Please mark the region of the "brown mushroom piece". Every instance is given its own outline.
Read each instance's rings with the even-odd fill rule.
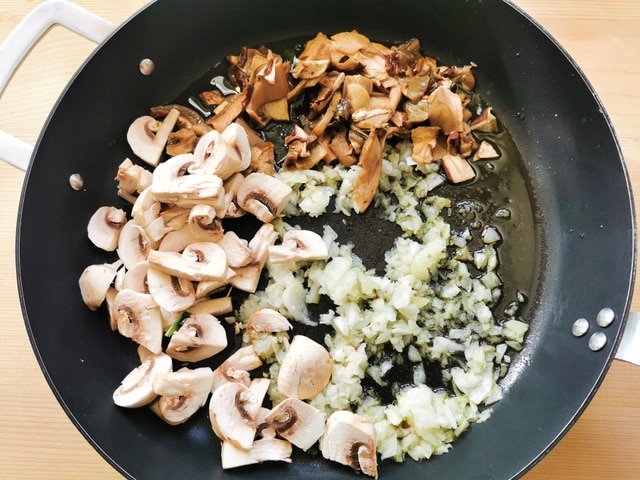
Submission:
[[[381,173],[383,152],[385,140],[378,135],[376,129],[370,131],[361,151],[358,164],[362,169],[354,183],[352,197],[354,208],[357,213],[361,213],[366,210],[374,198],[378,188]]]
[[[157,373],[152,380],[153,391],[160,397],[151,404],[151,410],[159,416],[170,425],[177,425],[185,422],[202,407],[206,404],[211,392],[213,373],[210,367],[202,367],[194,369],[182,368],[174,372],[164,373]]]
[[[321,411],[309,404],[301,400],[293,398],[287,398],[272,409],[270,413],[266,415],[265,420],[268,424],[272,426],[280,436],[305,451],[315,444],[324,433],[325,421],[325,415]]]
[[[124,289],[119,292],[115,297],[113,306],[114,316],[118,331],[124,336],[132,340],[156,354],[161,352],[162,348],[163,327],[162,326],[162,316],[155,300],[151,295],[137,292],[132,290]]]
[[[158,128],[158,121],[154,118],[150,116],[143,116],[136,119],[130,126],[127,133],[127,140],[134,154],[152,166],[157,166],[161,157],[170,133],[173,129],[179,116],[179,112],[175,109],[171,109]]]
[[[307,42],[304,49],[296,60],[291,70],[292,77],[300,80],[320,77],[326,71],[330,64],[331,55],[331,51],[333,43],[324,33],[318,33],[315,37]]]
[[[277,56],[271,56],[263,66],[255,70],[251,77],[253,88],[249,101],[246,107],[247,114],[260,126],[265,126],[270,120],[285,121],[289,121],[289,111],[287,99],[289,88],[288,75],[290,68],[290,62],[283,62],[281,57]]]
[[[321,236],[310,230],[301,230],[296,229],[285,232],[281,245],[274,245],[269,247],[268,252],[270,262],[274,264],[290,262],[299,262],[321,260],[327,259],[329,255],[328,247]]]
[[[146,355],[139,366],[135,368],[122,380],[121,384],[113,393],[112,397],[115,404],[122,407],[129,408],[137,408],[149,404],[156,399],[158,395],[153,389],[152,384],[154,376],[159,373],[167,373],[172,371],[173,367],[172,359],[164,353]]]
[[[83,271],[78,281],[83,301],[91,310],[97,310],[104,301],[108,291],[116,276],[117,270],[121,263],[119,261],[113,264],[95,264],[87,266]]]
[[[292,188],[277,178],[266,174],[254,172],[248,175],[240,185],[237,192],[237,197],[238,205],[244,210],[254,215],[260,220],[264,222],[270,222],[284,210],[292,193]]]
[[[428,96],[429,112],[429,122],[432,126],[436,126],[440,127],[446,136],[453,132],[460,132],[464,130],[463,111],[462,99],[443,84],[437,88]]]
[[[474,161],[481,160],[485,160],[498,158],[500,155],[496,148],[490,142],[486,140],[482,140],[477,150],[474,154],[473,159]]]
[[[221,324],[215,316],[205,313],[199,313],[186,318],[178,330],[173,333],[165,352],[171,357],[177,360],[185,362],[197,362],[212,357],[226,348],[228,344],[225,328]]]
[[[333,366],[333,362],[329,353],[326,348],[306,336],[295,335],[281,363],[277,381],[278,390],[284,395],[291,398],[309,399],[314,397],[323,390],[330,380]]]
[[[458,155],[453,155],[447,154],[442,159],[442,166],[448,179],[453,183],[460,183],[471,180],[475,177],[475,172],[467,160]]]
[[[478,117],[471,122],[470,127],[471,131],[487,132],[491,133],[495,133],[499,131],[498,123],[496,118],[492,111],[492,107],[486,107],[481,113]]]
[[[127,221],[126,211],[112,206],[102,206],[96,210],[89,220],[87,227],[87,233],[90,240],[94,245],[106,251],[114,251],[118,245],[120,233]]]
[[[434,154],[434,150],[437,144],[440,131],[440,127],[428,126],[421,126],[413,128],[411,131],[412,149],[412,158],[415,163],[420,164],[427,164],[435,161]]]
[[[375,426],[363,417],[349,411],[335,411],[327,420],[324,434],[320,440],[320,448],[323,456],[328,459],[352,467],[356,473],[363,473],[378,479],[376,448],[376,433]]]

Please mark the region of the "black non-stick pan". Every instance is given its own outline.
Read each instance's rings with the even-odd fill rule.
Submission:
[[[609,119],[584,76],[552,38],[513,5],[499,0],[429,1],[327,0],[323,2],[232,0],[164,0],[151,4],[117,29],[84,64],[56,104],[37,143],[26,175],[19,215],[17,239],[18,278],[24,317],[36,356],[53,391],[69,416],[92,445],[124,476],[137,479],[180,478],[354,478],[353,472],[313,456],[295,455],[293,465],[272,464],[226,472],[220,468],[219,445],[204,410],[182,426],[168,427],[149,411],[126,411],[113,405],[110,394],[137,361],[132,343],[110,332],[106,311],[90,312],[82,302],[77,281],[85,266],[113,258],[93,247],[86,237],[86,223],[98,206],[117,203],[113,178],[118,164],[130,154],[125,132],[131,120],[147,112],[149,107],[183,99],[186,91],[229,53],[248,47],[355,29],[377,41],[388,42],[419,38],[424,50],[446,64],[476,63],[477,92],[493,109],[517,147],[512,173],[500,188],[522,215],[520,223],[514,222],[504,242],[502,265],[505,283],[526,292],[528,300],[522,316],[531,326],[525,344],[502,383],[505,397],[496,404],[490,420],[473,426],[455,442],[452,451],[423,462],[381,463],[380,478],[506,479],[519,477],[548,452],[579,416],[600,384],[614,356],[628,312],[634,275],[636,226],[628,177]],[[597,327],[594,317],[605,307],[613,310],[616,319],[609,327]],[[588,335],[575,337],[571,328],[577,318],[587,318],[593,326]],[[607,343],[594,351],[588,346],[591,332],[603,332]],[[140,74],[139,65],[144,57],[153,60],[156,68],[151,75]],[[80,173],[85,187],[78,191],[69,188],[69,175]],[[478,185],[451,194],[466,196],[485,191]],[[368,228],[354,219],[354,230]]]

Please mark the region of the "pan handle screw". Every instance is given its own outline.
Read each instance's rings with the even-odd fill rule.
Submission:
[[[590,338],[588,344],[590,349],[595,352],[601,350],[607,344],[607,339],[606,335],[602,332],[595,332]]]
[[[82,189],[84,185],[83,179],[80,174],[76,173],[73,174],[69,176],[69,183],[72,189],[78,191]]]
[[[155,64],[154,63],[151,59],[146,58],[142,60],[141,60],[139,64],[139,69],[142,74],[146,76],[151,75],[153,72],[155,68]]]
[[[589,329],[589,322],[584,318],[579,318],[573,323],[572,330],[573,335],[577,337],[581,337],[586,334]]]
[[[604,307],[606,308],[601,309],[597,315],[596,321],[599,326],[604,328],[609,326],[615,319],[615,314],[613,310],[608,307]]]

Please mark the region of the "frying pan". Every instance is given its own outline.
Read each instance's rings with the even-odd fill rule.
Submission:
[[[353,473],[315,458],[299,456],[291,466],[273,465],[230,472],[219,470],[219,447],[204,412],[182,427],[169,428],[147,411],[123,411],[111,405],[110,393],[137,361],[130,343],[114,337],[107,326],[81,303],[76,282],[85,265],[111,259],[91,246],[85,236],[86,221],[99,205],[114,203],[113,172],[122,159],[131,155],[124,139],[129,121],[153,106],[180,98],[193,81],[202,77],[215,62],[244,45],[255,45],[355,28],[377,40],[402,40],[418,36],[425,50],[445,63],[478,63],[478,93],[492,106],[519,148],[521,180],[527,191],[524,208],[531,212],[533,238],[527,251],[510,250],[516,271],[523,263],[531,281],[524,286],[530,298],[524,315],[532,326],[526,344],[503,383],[505,394],[488,422],[475,425],[455,443],[451,452],[426,462],[382,463],[381,477],[484,478],[516,478],[537,462],[571,426],[588,403],[608,369],[626,322],[634,273],[636,228],[627,174],[610,123],[591,87],[565,53],[525,15],[504,2],[402,2],[407,15],[386,16],[380,21],[385,2],[353,0],[301,7],[299,2],[218,1],[214,4],[185,0],[154,3],[126,22],[95,51],[64,92],[51,114],[36,145],[25,179],[19,214],[17,246],[18,281],[25,320],[36,356],[56,396],[77,427],[117,470],[129,478],[164,478],[168,473],[189,478],[253,478],[258,472],[285,478],[353,478]],[[613,309],[616,319],[608,328],[592,327],[606,336],[608,342],[597,352],[589,350],[588,336],[577,338],[570,333],[573,322],[582,317],[592,320],[604,306]],[[152,75],[142,76],[137,67],[142,58],[152,58],[157,68]],[[86,185],[82,192],[69,189],[68,176],[80,172]]]

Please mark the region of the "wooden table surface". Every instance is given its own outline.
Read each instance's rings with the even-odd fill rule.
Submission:
[[[85,440],[68,419],[53,396],[33,355],[21,315],[15,276],[14,244],[16,217],[24,172],[0,163],[0,303],[2,310],[0,319],[0,479],[112,479],[120,477]],[[607,109],[619,137],[635,191],[640,192],[640,3],[636,0],[518,0],[514,2],[530,14],[561,43],[587,75]],[[550,454],[525,476],[525,480],[614,479],[640,479],[640,367],[616,360],[598,393],[577,423]],[[54,28],[35,49],[16,75],[0,101],[0,128],[30,142],[34,142],[53,103],[71,75],[93,48],[92,44],[60,28]],[[142,0],[76,0],[78,4],[117,24],[146,3]],[[0,42],[11,32],[11,28],[42,0],[3,0],[0,9]],[[640,311],[640,297],[637,284],[631,309]]]

